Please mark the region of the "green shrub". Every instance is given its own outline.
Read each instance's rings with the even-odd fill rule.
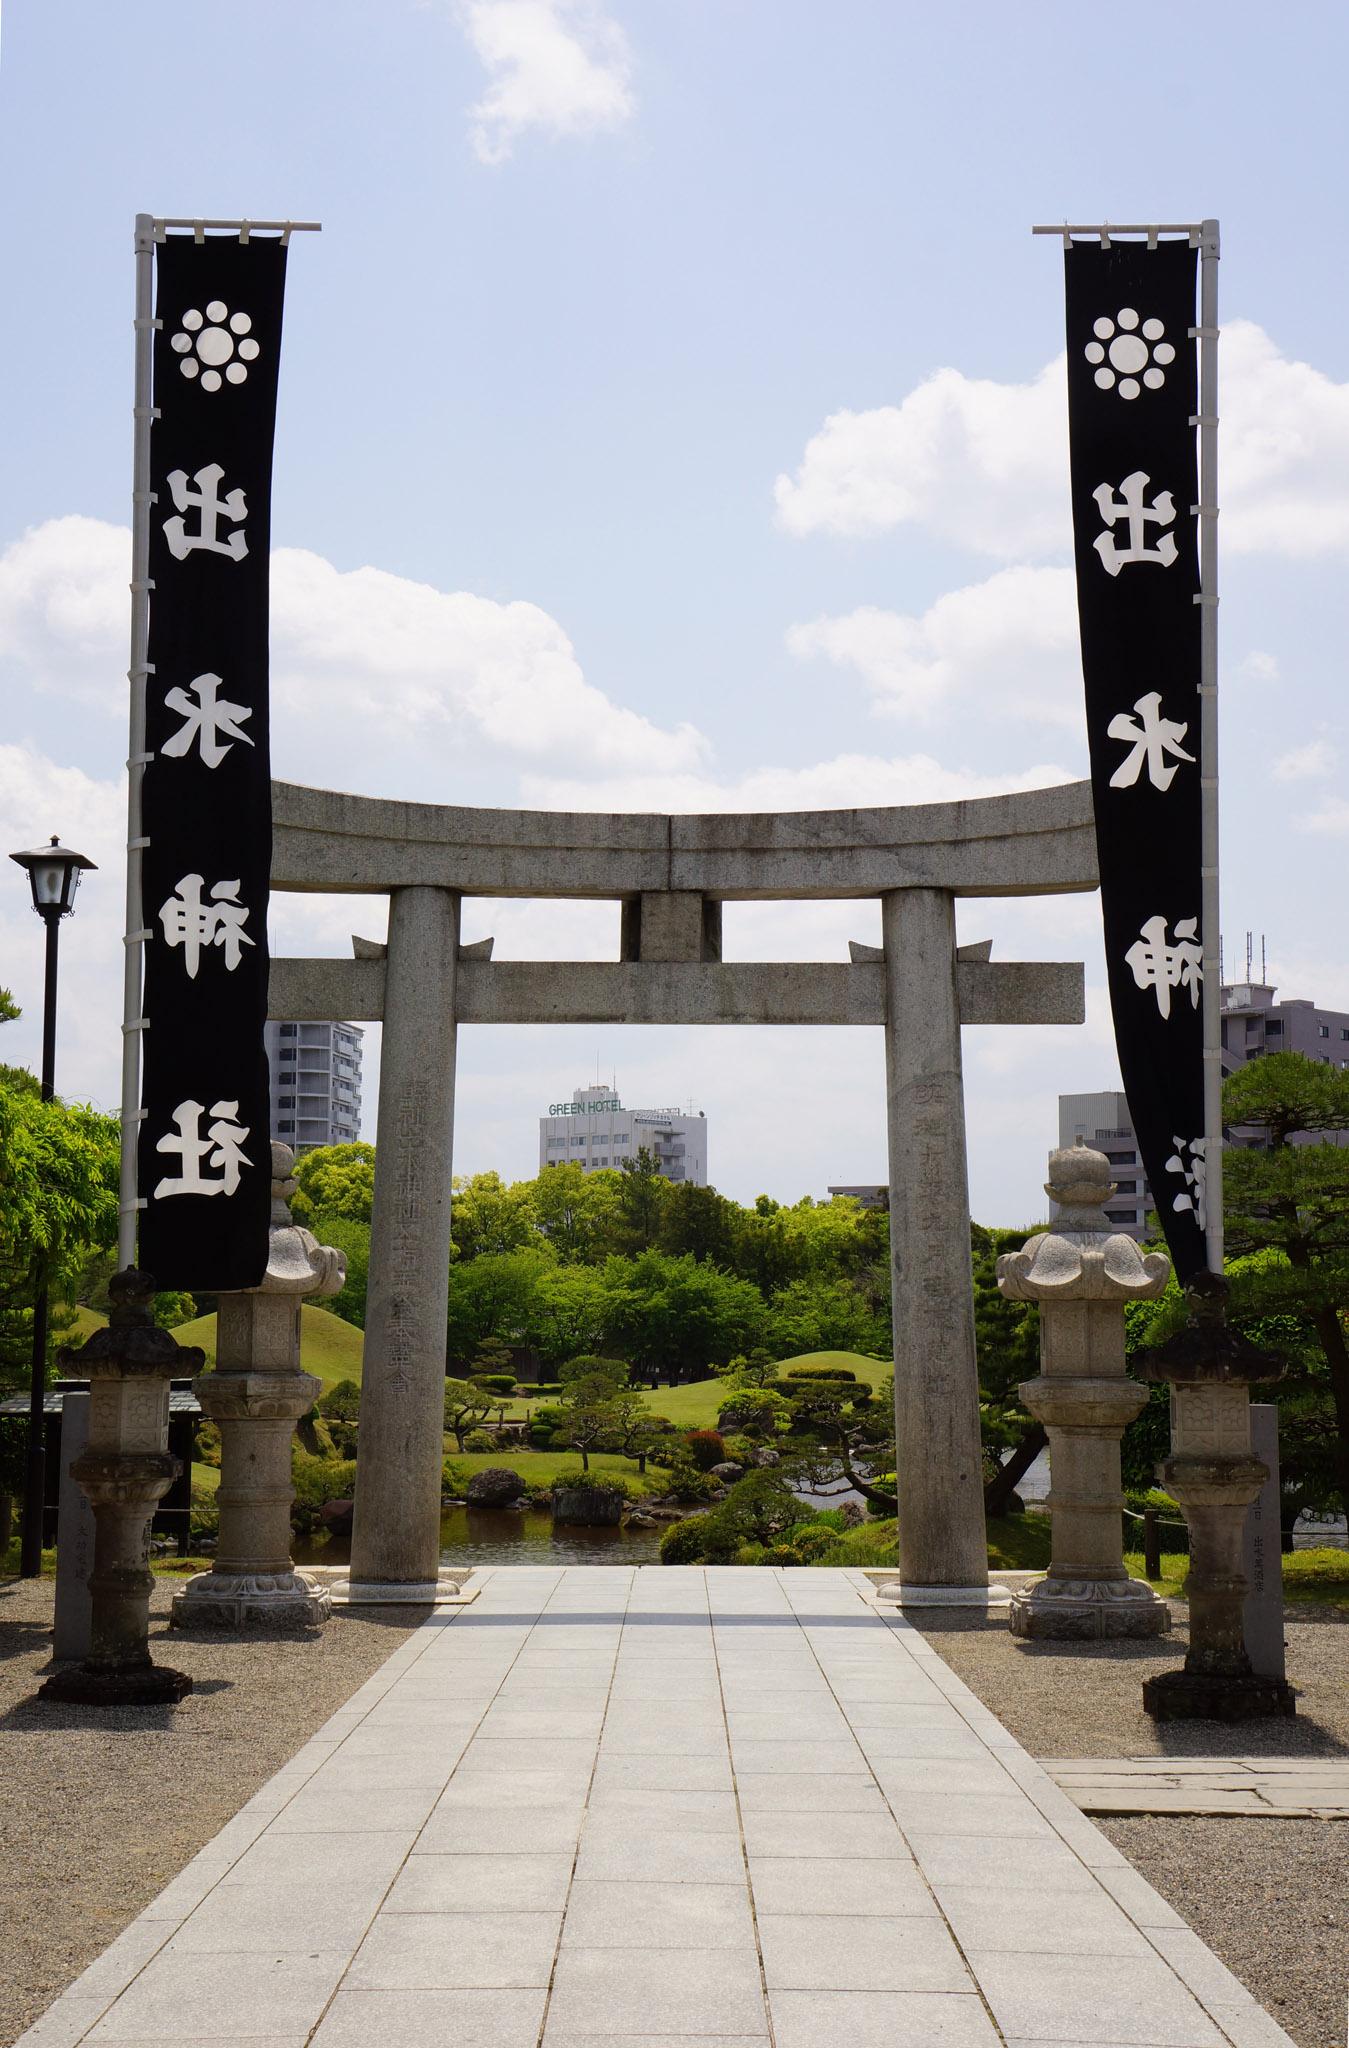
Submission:
[[[361,1385],[353,1380],[348,1379],[336,1383],[325,1391],[318,1401],[319,1412],[326,1418],[355,1423],[359,1418],[361,1395]]]
[[[194,1461],[217,1468],[221,1465],[221,1438],[218,1425],[207,1419],[198,1424],[194,1446]]]
[[[219,1525],[219,1507],[215,1492],[199,1484],[194,1484],[191,1489],[190,1527],[190,1540],[194,1547],[205,1537],[218,1535]]]
[[[292,1444],[292,1479],[295,1495],[291,1510],[291,1526],[300,1534],[310,1534],[319,1524],[321,1508],[331,1500],[353,1498],[355,1489],[356,1462],[314,1456]]]
[[[508,1398],[514,1394],[516,1383],[514,1373],[475,1373],[470,1376],[471,1384],[482,1388],[486,1391],[500,1394]]]
[[[664,1532],[660,1542],[660,1554],[662,1565],[685,1565],[702,1561],[702,1531],[699,1525],[708,1518],[702,1516],[693,1516],[672,1525]]]
[[[792,1536],[791,1544],[803,1561],[812,1562],[831,1553],[842,1540],[839,1532],[829,1527],[812,1527]]]
[[[849,1368],[833,1366],[802,1366],[789,1369],[784,1376],[787,1382],[808,1381],[857,1383],[857,1374]]]
[[[526,1398],[536,1398],[558,1396],[563,1390],[561,1381],[554,1381],[521,1386],[520,1392]]]
[[[692,1461],[699,1470],[706,1472],[716,1465],[725,1461],[726,1454],[724,1439],[718,1431],[709,1429],[698,1429],[684,1434],[683,1443]]]
[[[345,1460],[350,1460],[356,1457],[358,1445],[358,1425],[353,1421],[330,1418],[325,1425],[335,1456]]]
[[[667,1491],[682,1503],[691,1504],[709,1501],[716,1490],[716,1481],[707,1473],[700,1470],[687,1455],[677,1451],[668,1468],[669,1474]]]
[[[883,1568],[897,1564],[897,1522],[892,1518],[865,1523],[843,1534],[823,1558],[813,1560],[818,1565],[836,1567]]]
[[[798,1547],[790,1543],[778,1542],[766,1547],[759,1562],[767,1566],[796,1566],[802,1564],[805,1560]]]
[[[330,1500],[350,1498],[354,1493],[356,1474],[355,1461],[326,1459],[312,1456],[295,1446],[292,1450],[292,1478],[297,1502],[314,1507],[320,1507]]]
[[[1329,1548],[1316,1548],[1294,1552],[1283,1557],[1282,1572],[1284,1587],[1291,1591],[1304,1587],[1342,1587],[1349,1598],[1349,1551]]]
[[[464,1449],[466,1453],[493,1453],[498,1447],[496,1437],[487,1430],[479,1429],[467,1433],[464,1440]]]

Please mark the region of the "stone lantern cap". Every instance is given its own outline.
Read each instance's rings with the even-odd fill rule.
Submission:
[[[141,1377],[171,1379],[199,1372],[206,1361],[203,1349],[179,1345],[170,1332],[155,1325],[152,1307],[156,1288],[152,1275],[132,1266],[115,1273],[109,1283],[110,1310],[108,1326],[94,1332],[78,1349],[59,1348],[56,1357],[59,1369],[72,1377],[92,1379]]]
[[[274,1141],[271,1146],[272,1200],[267,1267],[256,1293],[327,1297],[339,1294],[346,1280],[346,1254],[331,1247],[320,1246],[312,1232],[292,1221],[289,1204],[298,1186],[294,1178],[295,1155],[289,1146]]]
[[[1115,1189],[1106,1155],[1089,1147],[1079,1138],[1075,1146],[1051,1152],[1045,1191],[1059,1208],[1051,1230],[1033,1235],[1020,1251],[1002,1255],[996,1264],[999,1289],[1007,1298],[1027,1300],[1083,1299],[1093,1300],[1154,1299],[1162,1293],[1170,1276],[1170,1262],[1164,1254],[1142,1252],[1132,1237],[1114,1230],[1103,1206]]]
[[[1215,1384],[1246,1386],[1274,1383],[1284,1377],[1289,1361],[1261,1348],[1227,1323],[1229,1286],[1226,1276],[1202,1270],[1185,1283],[1188,1324],[1142,1357],[1141,1371],[1146,1380],[1176,1385]]]

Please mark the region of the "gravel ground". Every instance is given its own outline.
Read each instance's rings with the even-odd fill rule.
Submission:
[[[48,1672],[54,1583],[0,1582],[0,1927],[4,1928],[0,1984],[0,2042],[11,2043],[410,1633],[403,1612],[366,1609],[355,1619],[341,1613],[317,1636],[261,1641],[221,1641],[167,1631],[170,1584],[157,1586],[151,1616],[152,1655],[192,1675],[197,1689],[180,1707],[108,1710],[33,1704],[36,1686]]]
[[[1103,1831],[1261,2001],[1301,2048],[1344,2048],[1349,1967],[1349,1820],[1150,1816],[1097,1820]],[[1156,1724],[1141,1711],[1142,1680],[1183,1660],[1187,1638],[1184,1603],[1173,1603],[1174,1633],[1161,1643],[1025,1644],[976,1620],[922,1631],[953,1669],[1036,1757],[1057,1758],[1169,1755],[1344,1756],[1349,1753],[1349,1611],[1306,1607],[1286,1628],[1288,1677],[1298,1691],[1297,1718],[1229,1727],[1213,1722]]]

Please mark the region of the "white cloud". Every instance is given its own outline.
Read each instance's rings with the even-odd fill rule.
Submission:
[[[125,706],[125,692],[109,691],[109,673],[126,672],[130,614],[131,530],[81,515],[69,515],[28,530],[0,554],[0,658],[10,658],[31,672],[33,684],[94,704]]]
[[[834,413],[808,442],[795,476],[780,475],[775,487],[779,523],[791,534],[875,535],[912,523],[976,552],[1002,559],[1029,559],[1066,550],[1070,540],[1064,359],[1061,355],[1027,384],[968,378],[955,368],[941,368],[896,406]],[[1349,552],[1349,385],[1282,353],[1268,334],[1251,320],[1226,323],[1221,348],[1221,493],[1223,546],[1229,552],[1313,558]]]
[[[434,745],[437,733],[474,733],[510,753],[550,757],[583,773],[589,761],[599,773],[698,767],[708,751],[703,737],[689,724],[666,730],[614,703],[586,682],[572,645],[558,622],[537,606],[442,590],[370,567],[344,572],[306,550],[280,549],[272,555],[271,628],[274,752],[279,772],[313,774],[320,745],[351,761],[362,747],[416,739]],[[39,690],[51,690],[123,717],[124,692],[109,683],[126,664],[129,536],[125,529],[81,517],[65,517],[34,528],[0,556],[0,652]]]
[[[448,593],[372,567],[341,573],[323,558],[302,549],[277,550],[272,563],[272,672],[283,709],[310,715],[334,708],[410,731],[466,722],[496,745],[523,754],[593,760],[599,770],[643,769],[661,763],[692,768],[707,752],[704,738],[686,724],[669,731],[614,703],[585,681],[571,643],[552,616],[529,602],[500,603],[468,593]]]
[[[527,774],[521,778],[523,801],[540,807],[595,811],[669,811],[677,813],[748,813],[951,801],[1050,785],[1073,779],[1070,771],[1052,763],[989,775],[944,767],[931,756],[920,754],[890,759],[850,753],[803,768],[764,767],[735,778],[719,780],[709,775],[644,773],[589,782]]]
[[[470,109],[470,141],[479,160],[490,165],[508,160],[518,137],[532,128],[554,137],[576,137],[621,126],[634,112],[629,45],[621,28],[608,17],[598,0],[469,0],[459,9],[466,35],[488,74],[489,84],[482,98]]]
[[[879,713],[929,720],[962,695],[977,696],[983,713],[990,717],[1045,722],[1077,731],[1082,729],[1081,676],[1073,573],[1061,567],[1016,567],[1000,571],[986,581],[944,594],[921,616],[906,615],[871,607],[790,627],[785,641],[790,652],[800,660],[820,656],[859,673]]]
[[[1338,750],[1327,740],[1314,740],[1278,756],[1273,765],[1274,779],[1283,782],[1322,779],[1333,773],[1338,765]]]
[[[1057,358],[1027,385],[970,379],[954,368],[940,369],[897,405],[862,412],[838,411],[808,443],[795,478],[779,475],[775,488],[779,521],[788,532],[800,536],[822,532],[866,537],[906,523],[923,524],[948,540],[1006,560],[1056,550],[1064,544],[1068,513],[1067,452],[1063,357]]]
[[[7,852],[40,844],[54,834],[96,863],[96,872],[83,876],[72,917],[61,926],[56,1086],[61,1093],[113,1109],[119,1099],[122,945],[126,799],[121,780],[99,780],[76,768],[58,765],[30,746],[0,743],[0,849]],[[22,1018],[0,1029],[0,1061],[40,1069],[45,927],[33,912],[21,874],[13,868],[12,879],[0,894],[0,977],[22,1007]]]
[[[1349,837],[1349,801],[1340,796],[1327,796],[1317,810],[1312,811],[1299,819],[1299,828],[1309,834],[1334,837]]]

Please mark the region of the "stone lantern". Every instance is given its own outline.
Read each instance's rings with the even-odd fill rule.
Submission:
[[[1189,1606],[1190,1636],[1184,1667],[1147,1679],[1143,1689],[1144,1709],[1157,1719],[1197,1718],[1233,1721],[1295,1713],[1295,1692],[1282,1677],[1253,1672],[1244,1639],[1244,1604],[1249,1589],[1243,1565],[1243,1538],[1247,1512],[1270,1473],[1252,1449],[1249,1386],[1275,1381],[1284,1375],[1284,1361],[1259,1349],[1226,1323],[1227,1282],[1224,1276],[1205,1272],[1195,1276],[1186,1289],[1191,1315],[1187,1327],[1148,1354],[1148,1377],[1173,1386],[1172,1450],[1160,1469],[1165,1486],[1182,1507],[1190,1530]]]
[[[1046,1578],[1014,1597],[1009,1618],[1012,1632],[1021,1637],[1063,1639],[1156,1636],[1170,1629],[1169,1609],[1145,1582],[1129,1577],[1123,1562],[1120,1441],[1124,1428],[1146,1405],[1147,1391],[1126,1376],[1124,1306],[1129,1299],[1154,1299],[1165,1290],[1171,1266],[1164,1254],[1143,1254],[1131,1236],[1113,1231],[1103,1206],[1115,1190],[1106,1156],[1079,1141],[1050,1155],[1046,1191],[1059,1208],[1053,1227],[997,1261],[998,1288],[1007,1298],[1037,1302],[1040,1312],[1041,1375],[1018,1389],[1025,1408],[1046,1426],[1051,1462],[1052,1559]]]
[[[293,1151],[283,1144],[272,1143],[272,1201],[268,1265],[258,1287],[219,1296],[216,1368],[193,1382],[202,1410],[218,1425],[221,1439],[220,1526],[213,1568],[190,1579],[172,1604],[172,1625],[237,1630],[260,1624],[290,1628],[319,1625],[331,1614],[331,1596],[313,1577],[295,1568],[290,1555],[292,1501],[291,1444],[296,1421],[312,1407],[323,1382],[300,1369],[301,1306],[306,1297],[333,1297],[346,1282],[345,1256],[318,1244],[312,1233],[292,1222],[288,1202],[295,1189]]]
[[[170,1379],[202,1366],[203,1351],[181,1346],[153,1321],[154,1280],[137,1268],[117,1272],[109,1284],[110,1319],[76,1351],[60,1350],[57,1361],[65,1373],[90,1380],[88,1439],[69,1470],[91,1503],[95,1519],[94,1565],[89,1579],[91,1648],[84,1662],[56,1673],[41,1686],[39,1697],[51,1701],[110,1706],[175,1703],[193,1689],[188,1675],[152,1662],[148,1650],[148,1610],[154,1579],[148,1564],[149,1526],[156,1505],[181,1470],[181,1462],[166,1450]]]

